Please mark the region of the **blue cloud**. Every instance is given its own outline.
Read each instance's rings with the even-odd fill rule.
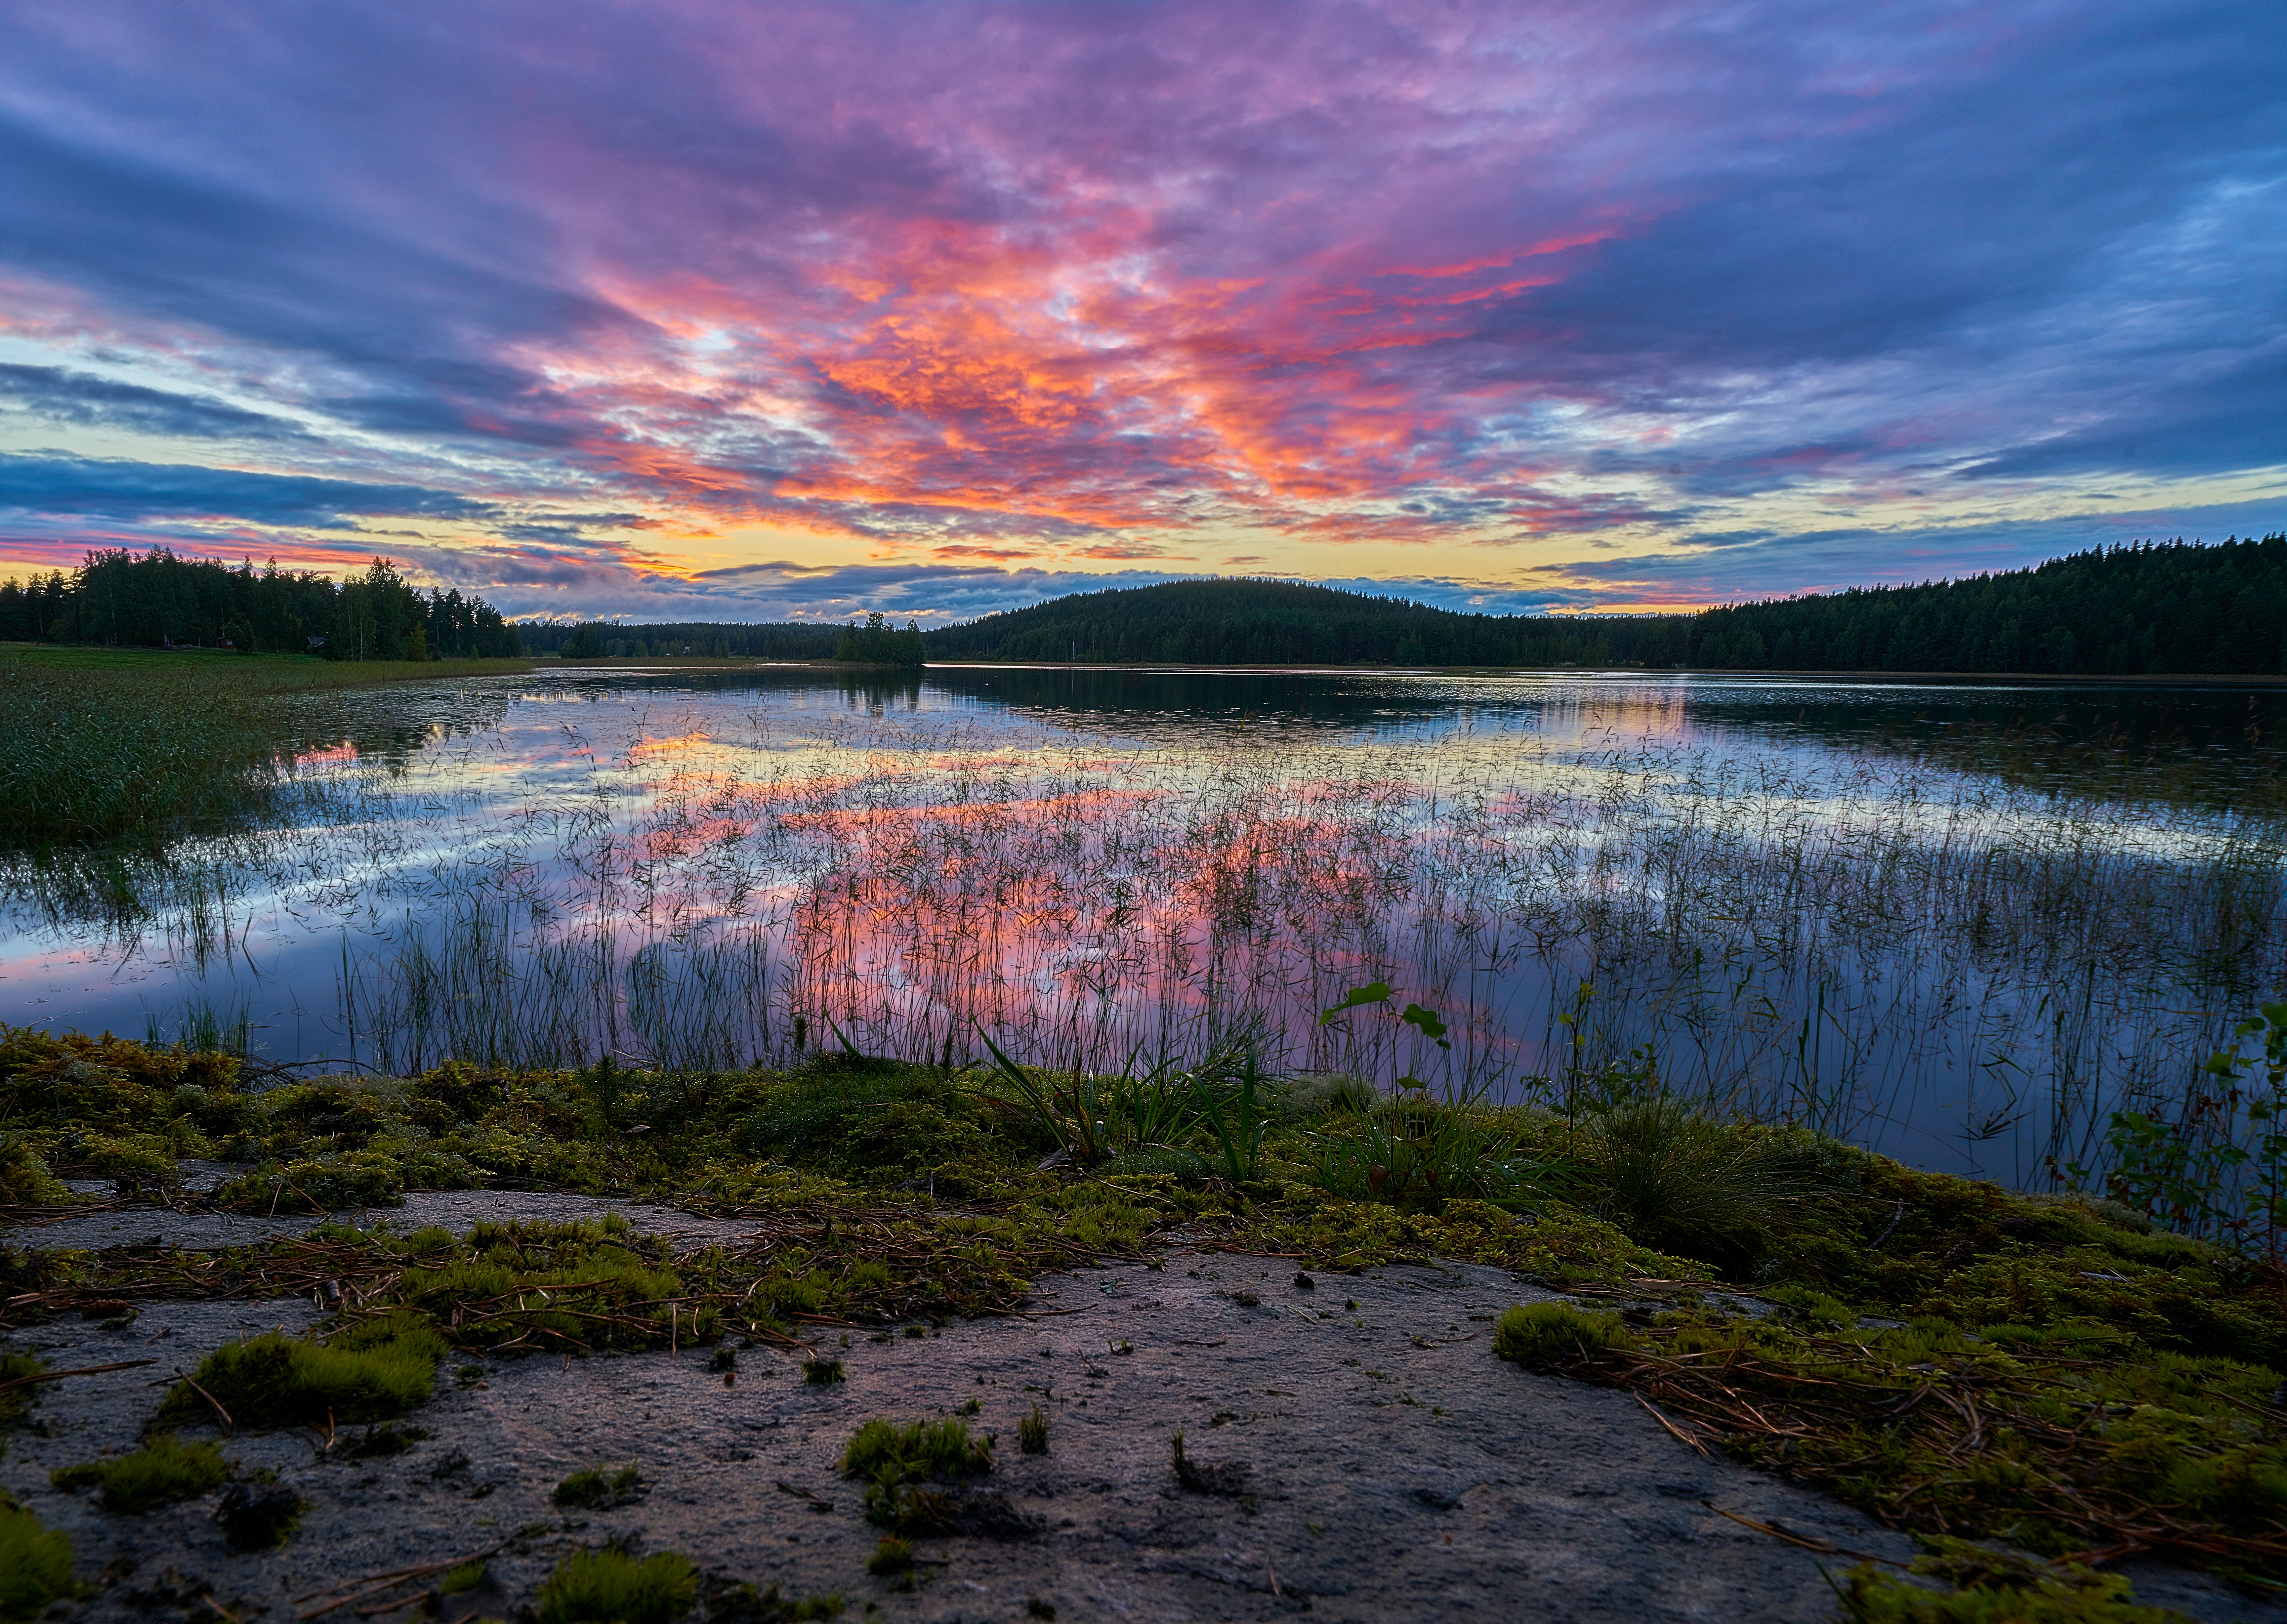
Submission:
[[[147,434],[186,438],[272,440],[310,438],[304,428],[290,420],[240,408],[212,397],[170,392],[59,368],[0,363],[0,410],[13,411],[51,424],[116,429]]]
[[[276,475],[186,464],[161,464],[36,453],[0,453],[0,509],[31,514],[119,521],[209,517],[270,525],[341,529],[371,516],[481,519],[494,515],[494,506],[441,491],[411,485],[376,484],[294,475]]]

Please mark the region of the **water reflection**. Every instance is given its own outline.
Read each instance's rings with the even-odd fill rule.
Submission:
[[[370,691],[313,702],[286,826],[189,843],[146,872],[13,874],[0,956],[0,1014],[12,1020],[169,1035],[248,1021],[262,1050],[405,1071],[446,1057],[575,1065],[605,1051],[689,1066],[785,1058],[801,1029],[917,1058],[974,1050],[979,1034],[1070,1065],[1251,1031],[1283,1065],[1523,1094],[1582,1068],[1648,1052],[1678,1087],[1879,1145],[1919,1163],[2037,1183],[2048,1159],[2089,1161],[2106,1112],[2126,1100],[2172,1101],[2233,1019],[2286,983],[2279,693],[1602,676],[1461,677],[988,669],[829,675],[797,669],[662,675],[584,671]],[[1453,1050],[1417,1053],[1394,1022],[1315,1020],[1347,987],[1379,978],[1449,1016]]]

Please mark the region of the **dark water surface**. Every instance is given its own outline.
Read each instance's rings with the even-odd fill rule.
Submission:
[[[1626,1061],[1731,1106],[1845,1134],[1923,1165],[2038,1185],[2050,1159],[2085,1161],[2113,1108],[2181,1109],[2196,1066],[2256,1002],[2287,988],[2287,694],[2280,691],[1595,674],[1476,676],[951,669],[886,682],[790,669],[676,675],[576,670],[353,694],[344,738],[297,764],[289,826],[186,844],[162,866],[72,882],[20,868],[0,913],[0,1020],[175,1039],[244,1031],[255,1053],[408,1071],[454,1055],[507,1062],[739,1065],[835,1038],[915,1058],[981,1053],[980,1030],[1025,1058],[1100,1066],[1247,1031],[1287,1069],[1419,1074],[1448,1089],[1546,1097],[1588,1068]],[[1381,1011],[1316,1020],[1347,988],[1380,978],[1448,1019],[1452,1049],[1435,1050]]]

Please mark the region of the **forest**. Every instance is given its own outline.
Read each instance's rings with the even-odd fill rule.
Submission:
[[[925,634],[930,659],[1112,662],[1682,667],[1686,669],[2079,674],[2287,674],[2287,533],[2255,541],[2141,543],[2090,551],[2025,569],[1942,582],[1883,587],[1720,606],[1690,614],[1635,616],[1491,616],[1285,581],[1197,581],[1080,595]]]
[[[892,628],[878,612],[862,624],[509,622],[479,597],[409,587],[385,559],[338,584],[312,572],[179,558],[164,550],[91,551],[82,570],[0,583],[0,640],[307,651],[339,660],[558,654],[569,658],[703,656],[913,666],[922,661],[1469,666],[1616,666],[1724,669],[2091,675],[2287,675],[2287,532],[2259,539],[2128,543],[1973,578],[1753,601],[1677,614],[1498,616],[1286,581],[1216,578],[1077,595],[933,631]]]
[[[123,550],[91,550],[80,571],[0,582],[0,640],[167,648],[187,646],[312,654],[332,660],[379,661],[511,657],[524,653],[517,630],[485,600],[451,590],[421,590],[407,583],[390,562],[378,558],[340,583],[311,571],[187,558],[157,547],[141,555]]]

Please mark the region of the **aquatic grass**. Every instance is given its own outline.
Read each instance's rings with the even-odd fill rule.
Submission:
[[[51,1474],[51,1483],[59,1489],[97,1488],[104,1509],[131,1516],[182,1500],[199,1498],[223,1485],[231,1472],[218,1446],[206,1442],[183,1443],[171,1432],[161,1432],[149,1438],[140,1448],[123,1455],[57,1470]]]

